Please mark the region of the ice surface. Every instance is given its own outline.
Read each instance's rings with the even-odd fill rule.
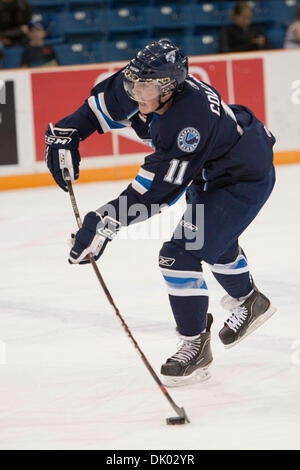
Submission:
[[[212,378],[209,382],[169,390],[177,405],[184,406],[191,421],[190,425],[170,427],[165,425],[165,418],[175,414],[146,369],[107,301],[90,266],[71,266],[66,262],[69,249],[65,242],[76,225],[68,196],[56,187],[4,192],[0,193],[1,249],[0,296],[0,339],[6,350],[6,364],[0,365],[0,449],[289,449],[300,448],[300,282],[299,268],[300,198],[299,193],[300,165],[277,168],[277,185],[269,201],[240,241],[248,256],[257,285],[273,300],[279,311],[266,324],[233,349],[225,350],[217,337],[226,315],[218,304],[223,292],[205,265],[205,274],[211,294],[210,309],[215,318],[212,336],[214,363],[211,368]],[[109,246],[98,265],[119,308],[144,352],[158,373],[161,363],[177,349],[177,339],[165,287],[156,263],[159,248],[180,215],[183,205],[182,200],[167,213],[133,228],[128,240],[124,233]],[[94,209],[117,195],[126,186],[125,182],[74,185],[81,213]],[[160,235],[155,239],[143,239],[150,233]]]

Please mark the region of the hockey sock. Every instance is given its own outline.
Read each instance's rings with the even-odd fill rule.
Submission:
[[[169,299],[178,330],[181,335],[188,336],[194,336],[206,330],[206,320],[208,305],[208,295],[190,296],[183,296],[169,295]]]
[[[211,270],[213,274],[216,279],[229,295],[234,298],[239,298],[247,296],[251,292],[253,288],[253,284],[249,269],[248,263],[244,253],[241,249],[238,255],[234,261],[232,262],[222,264],[222,263],[215,264],[210,266]]]
[[[202,332],[206,327],[206,320],[208,305],[208,293],[207,286],[204,280],[200,261],[184,250],[173,242],[168,242],[163,245],[160,255],[159,263],[162,274],[166,283],[169,296],[170,303],[179,333],[185,336],[194,336]]]

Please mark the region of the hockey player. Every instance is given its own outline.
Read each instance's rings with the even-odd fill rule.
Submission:
[[[53,125],[49,124],[46,134],[46,158],[48,167],[58,185],[66,191],[62,170],[67,167],[74,182],[79,176],[79,143],[95,131],[101,134],[108,131],[130,125],[141,139],[151,143],[155,151],[147,156],[136,177],[120,196],[85,216],[82,228],[77,232],[69,258],[70,263],[86,263],[88,254],[98,259],[120,228],[160,212],[162,205],[170,205],[186,191],[187,209],[171,240],[163,244],[159,257],[159,263],[168,291],[170,303],[182,342],[179,350],[162,365],[161,372],[166,385],[179,385],[207,378],[207,368],[211,363],[210,328],[213,320],[208,311],[208,292],[202,271],[202,262],[206,262],[217,280],[227,293],[221,304],[231,312],[218,336],[226,347],[232,347],[267,320],[275,311],[268,298],[257,289],[250,274],[247,259],[238,241],[240,235],[255,217],[270,195],[275,181],[272,149],[275,139],[268,129],[257,119],[251,110],[243,106],[225,104],[217,90],[188,74],[188,58],[168,40],[159,40],[148,45],[124,68],[94,87],[90,96],[78,110]],[[138,217],[129,210],[135,204],[140,204],[141,209]]]

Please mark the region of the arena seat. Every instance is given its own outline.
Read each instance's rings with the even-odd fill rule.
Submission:
[[[74,43],[72,44],[64,44],[53,46],[59,65],[85,64],[93,63],[93,57],[89,48],[87,44],[81,43]]]
[[[219,35],[214,32],[209,32],[209,33],[197,35],[187,36],[184,41],[184,45],[183,47],[186,54],[189,55],[216,54],[219,52]]]
[[[23,47],[7,47],[3,49],[3,57],[2,64],[1,68],[8,68],[6,69],[15,68],[19,68],[21,65],[21,60],[23,51]]]
[[[120,34],[135,34],[137,35],[145,30],[145,19],[143,14],[144,10],[143,8],[129,7],[122,8],[117,8],[109,9],[107,13],[107,19],[106,28],[110,39]]]
[[[50,31],[51,37],[59,37],[63,35],[67,42],[73,43],[76,42],[99,40],[103,37],[105,26],[105,19],[99,11],[89,10],[82,10],[78,11],[57,13],[52,19],[50,26]]]
[[[264,0],[264,6],[270,17],[275,23],[280,24],[286,26],[295,20],[296,16],[297,8],[297,0]]]

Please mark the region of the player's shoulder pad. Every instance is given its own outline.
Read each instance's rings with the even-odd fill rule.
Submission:
[[[91,95],[98,97],[102,95],[104,96],[105,104],[110,116],[113,120],[128,119],[137,111],[137,104],[126,94],[123,84],[123,74],[124,68],[107,77],[105,73],[103,78],[99,77],[99,80],[91,91]]]

